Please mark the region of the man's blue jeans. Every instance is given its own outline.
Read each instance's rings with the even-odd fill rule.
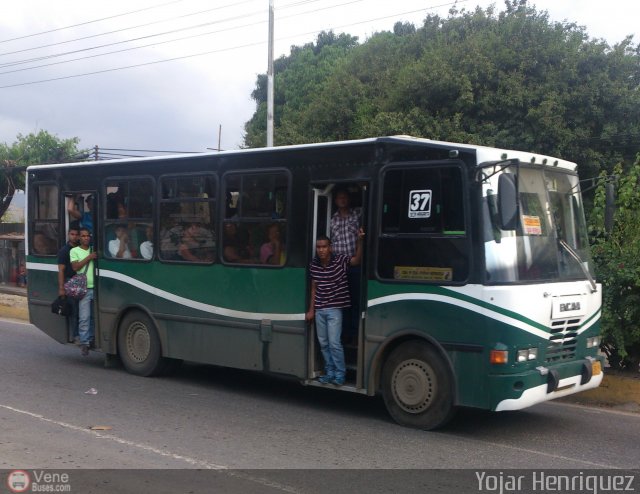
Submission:
[[[68,325],[70,337],[70,341],[74,341],[79,335],[78,323],[79,319],[79,301],[73,298],[67,297],[67,301],[68,300],[72,307],[72,314],[68,316]]]
[[[94,332],[93,309],[92,311],[93,303],[93,289],[88,289],[86,294],[79,302],[79,308],[78,312],[79,319],[78,326],[79,330],[80,344],[90,346],[90,345],[94,338]]]
[[[321,350],[325,363],[325,373],[330,378],[343,379],[346,373],[344,353],[341,341],[342,321],[342,309],[335,308],[315,310],[315,315],[316,331]]]

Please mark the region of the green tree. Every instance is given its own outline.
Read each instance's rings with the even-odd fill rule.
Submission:
[[[582,177],[591,177],[621,161],[629,167],[640,147],[640,46],[633,45],[631,36],[612,47],[602,40],[590,39],[584,28],[568,22],[551,22],[546,11],[538,11],[525,0],[506,0],[504,12],[496,13],[494,8],[450,12],[449,17],[427,16],[419,29],[397,22],[392,32],[379,32],[360,45],[351,36],[326,34],[313,44],[292,48],[290,55],[279,59],[275,71],[275,141],[277,145],[394,134],[408,134],[437,139],[532,151],[561,157],[577,162]],[[266,123],[266,78],[259,76],[254,98],[257,104],[256,113],[246,126],[245,146],[264,146]]]
[[[308,111],[308,106],[317,100],[317,95],[322,89],[331,74],[350,49],[357,45],[357,38],[344,34],[336,35],[331,31],[323,32],[319,34],[315,43],[309,43],[301,47],[292,47],[289,57],[281,57],[274,61],[275,82],[274,99],[274,127],[279,129],[274,137],[277,145],[308,142],[327,139],[317,139],[318,134],[308,135],[307,129],[302,124]],[[245,134],[244,145],[248,147],[257,147],[266,145],[267,85],[267,74],[260,74],[252,95],[257,106],[256,111],[250,121],[245,124]]]
[[[623,173],[621,165],[617,165],[614,170],[618,178],[615,188],[616,192],[616,206],[612,231],[606,232],[604,228],[605,204],[605,177],[604,172],[596,193],[590,222],[594,237],[592,244],[598,279],[603,284],[603,308],[601,321],[602,327],[603,345],[612,366],[637,371],[640,363],[640,262],[640,221],[640,153],[635,163],[627,173]]]
[[[16,190],[24,188],[24,171],[27,166],[37,164],[59,163],[78,160],[80,153],[77,147],[79,138],[62,139],[50,134],[46,131],[42,130],[36,134],[32,133],[26,136],[18,135],[16,141],[10,145],[4,143],[0,144],[0,219],[4,215],[10,204]]]

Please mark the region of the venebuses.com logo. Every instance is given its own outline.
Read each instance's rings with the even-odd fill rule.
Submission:
[[[31,483],[31,480],[29,475],[26,471],[22,470],[14,470],[9,473],[7,479],[7,485],[11,492],[16,493],[22,493],[27,491]]]
[[[71,492],[71,488],[69,474],[42,470],[33,470],[30,473],[24,470],[12,470],[7,477],[7,485],[11,493],[38,492],[64,492],[66,493]]]

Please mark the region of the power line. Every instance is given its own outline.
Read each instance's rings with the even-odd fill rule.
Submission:
[[[126,31],[163,23],[175,20],[202,14],[232,6],[236,6],[255,1],[256,0],[246,0],[243,2],[233,3],[210,9],[161,20],[115,30],[63,41],[38,46],[9,52],[0,53],[0,56],[10,55],[45,48],[61,45],[107,35],[119,33]],[[167,31],[169,32],[156,34],[157,35],[161,35],[174,32],[175,31]],[[200,24],[192,27],[194,28],[201,27]],[[237,16],[240,17],[244,17],[247,15]],[[134,38],[133,40],[140,39],[138,38]],[[106,47],[110,45],[102,45]],[[235,19],[235,17],[230,19]]]
[[[156,150],[134,149],[116,148],[112,148],[98,147],[99,151],[105,150],[110,151],[114,151],[137,152],[146,152],[161,153],[184,154],[195,154],[201,152],[193,151],[185,151],[163,150]]]
[[[94,75],[147,66],[191,58],[255,46],[263,45],[266,41],[261,41],[224,48],[198,53],[132,65],[112,68],[89,72],[34,81],[6,85],[0,86],[0,89],[4,89],[57,81]],[[460,0],[429,7],[425,9],[419,9],[380,17],[363,21],[327,28],[331,30],[343,28],[366,23],[383,20],[409,14],[415,13],[468,1],[469,0]],[[311,31],[288,36],[276,39],[278,41],[316,34],[328,29],[324,29]],[[312,13],[334,7],[336,6],[313,10]],[[363,0],[355,0],[347,3],[354,3]],[[294,14],[288,17],[296,16],[301,14]],[[338,6],[346,5],[344,3]],[[304,12],[306,14],[312,12]]]
[[[118,53],[146,48],[151,46],[155,46],[182,41],[199,37],[222,33],[222,32],[254,26],[266,22],[266,20],[260,21],[198,34],[152,43],[119,50],[115,50],[99,54],[75,58],[67,60],[18,69],[0,72],[1,75],[37,69],[55,65],[59,65],[72,62],[100,57]],[[0,64],[0,68],[3,68],[66,55],[115,45],[138,40],[143,38],[138,38],[104,45],[96,47],[79,50],[32,59],[10,63]],[[301,5],[313,2],[318,0],[305,0],[291,6]],[[283,19],[294,17],[308,13],[308,12],[280,17]],[[353,0],[339,6],[342,6],[363,1],[364,0]],[[314,10],[314,12],[336,7],[332,6]],[[249,14],[241,17],[250,17],[255,14]],[[231,18],[221,21],[234,20],[237,18]]]
[[[213,24],[217,24],[231,20],[235,20],[247,17],[246,15],[240,15],[238,16],[209,22],[196,25],[163,32],[120,41],[71,51],[62,53],[44,56],[16,62],[12,62],[0,64],[0,67],[8,67],[58,57],[108,47],[156,37],[174,33],[208,26]]]
[[[127,66],[118,67],[91,72],[53,78],[36,81],[0,86],[0,89],[30,85],[69,79],[81,77],[90,75],[94,75],[128,69],[159,64],[178,60],[191,58],[237,49],[261,45],[265,43],[261,41],[243,45],[220,49],[194,54],[166,59],[149,62]]]
[[[264,23],[266,21],[261,21],[219,30],[183,37],[165,41],[157,42],[157,41],[149,44],[116,50],[98,54],[75,58],[67,60],[18,69],[0,72],[0,75],[26,71],[55,65],[59,65],[77,61],[95,58],[130,51],[176,42],[219,33],[240,28],[250,27],[256,25]],[[10,65],[4,66],[0,64],[0,68],[6,67]]]
[[[72,25],[40,32],[4,40],[0,40],[0,44],[9,42],[28,38],[59,31],[77,27],[107,20],[115,18],[133,14],[158,8],[177,3],[183,2],[185,0],[176,0],[169,2],[137,10],[114,15],[107,17],[84,22]]]
[[[0,68],[10,67],[74,54],[86,51],[90,51],[158,36],[161,36],[181,31],[203,27],[207,25],[220,23],[250,17],[257,15],[263,15],[262,11],[256,12],[228,18],[188,27],[116,42],[70,51],[28,59],[2,63],[0,63]],[[242,25],[174,39],[126,49],[113,51],[93,56],[81,57],[61,62],[46,64],[28,68],[2,72],[0,74],[7,74],[75,61],[129,51],[157,45],[170,43],[241,28],[249,27],[266,21],[261,21]],[[119,32],[134,28],[123,29],[62,42],[42,46],[47,47],[63,44],[72,41],[76,41]],[[230,4],[220,7],[182,16],[175,17],[181,18],[212,11],[231,6],[241,5],[243,3],[249,3],[255,0],[247,0],[238,4]],[[284,6],[283,9],[320,1],[318,0],[302,0],[302,1]],[[39,47],[12,52],[0,54],[0,56],[15,53],[32,50]],[[338,6],[349,5],[347,4],[358,2],[364,0],[354,0]],[[155,23],[150,23],[145,25],[135,26],[136,27],[143,27]],[[302,15],[304,14],[293,14],[293,16]],[[336,5],[328,7],[333,9]],[[282,18],[287,18],[292,16],[285,16]],[[158,22],[167,22],[165,20]]]

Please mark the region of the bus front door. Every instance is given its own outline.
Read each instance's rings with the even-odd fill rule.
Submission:
[[[96,227],[97,215],[97,208],[99,203],[96,190],[84,190],[82,191],[66,191],[64,194],[65,205],[66,211],[64,216],[65,220],[64,233],[65,240],[68,241],[68,233],[71,226],[78,228],[85,228],[89,230],[91,235],[91,249],[99,252],[98,231]],[[98,273],[98,262],[93,262],[94,272],[93,271],[94,278],[93,305],[92,310],[94,329],[94,341],[97,348],[100,348],[97,311],[98,301],[97,277]],[[68,341],[73,342],[78,330],[68,326]],[[68,318],[68,324],[78,324],[77,313],[75,318]],[[78,245],[80,245],[80,234],[78,237]],[[76,303],[75,308],[79,307]]]
[[[346,371],[346,387],[360,389],[364,386],[362,373],[363,365],[364,321],[362,315],[366,307],[363,303],[366,298],[366,284],[364,280],[366,253],[363,246],[363,257],[360,265],[350,267],[347,276],[349,285],[351,308],[343,310],[342,335],[341,339],[345,357]],[[332,218],[338,209],[337,202],[344,208],[344,199],[337,199],[338,194],[346,194],[348,206],[350,213],[357,216],[358,227],[363,227],[366,233],[365,221],[365,209],[368,199],[368,188],[366,183],[350,183],[341,183],[319,184],[312,188],[313,200],[313,216],[309,257],[312,260],[316,255],[315,249],[317,236],[325,235],[334,241],[331,230]],[[309,378],[316,378],[322,375],[324,371],[324,361],[317,340],[315,324],[311,324],[308,355],[309,367]]]

